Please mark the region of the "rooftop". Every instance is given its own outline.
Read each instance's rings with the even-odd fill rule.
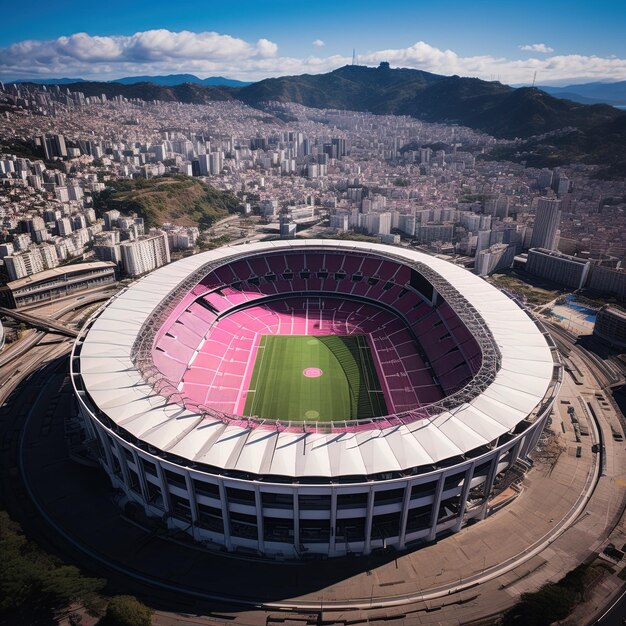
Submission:
[[[57,277],[62,277],[71,274],[102,269],[111,269],[117,267],[115,263],[102,261],[90,262],[66,265],[47,270],[13,281],[7,283],[6,287],[13,291],[32,285],[36,285]]]

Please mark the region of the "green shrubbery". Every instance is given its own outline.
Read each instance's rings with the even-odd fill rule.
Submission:
[[[556,583],[548,583],[535,592],[523,593],[519,602],[505,614],[502,622],[502,626],[548,626],[557,620],[561,620],[569,615],[577,603],[582,602],[589,580],[597,573],[593,567],[582,565],[569,572],[566,576]]]
[[[194,178],[178,175],[147,179],[140,178],[112,181],[103,192],[94,195],[94,207],[99,214],[107,210],[116,209],[125,214],[135,213],[144,218],[146,227],[159,226],[170,221],[175,222],[182,219],[188,225],[192,222],[203,228],[207,228],[216,221],[226,216],[237,208],[239,201],[234,195],[220,191]]]
[[[112,598],[108,605],[105,617],[99,622],[103,626],[150,626],[151,623],[152,611],[146,606],[134,597],[126,595],[120,595]]]

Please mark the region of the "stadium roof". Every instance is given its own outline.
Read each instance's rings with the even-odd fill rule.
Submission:
[[[305,433],[249,428],[193,412],[158,396],[133,365],[131,351],[140,329],[166,295],[205,264],[245,252],[242,246],[227,247],[192,256],[157,270],[141,279],[108,303],[89,329],[80,353],[80,371],[85,389],[100,409],[119,426],[148,444],[166,453],[233,472],[296,477],[335,477],[401,472],[419,466],[433,465],[492,443],[500,436],[512,430],[541,404],[551,383],[554,369],[553,357],[546,339],[526,313],[504,294],[478,277],[448,262],[411,250],[360,242],[323,240],[265,242],[245,245],[248,253],[309,249],[345,250],[365,254],[378,251],[404,261],[424,263],[449,282],[480,314],[490,329],[501,354],[501,366],[494,380],[485,391],[469,402],[434,417],[399,426],[357,432]]]

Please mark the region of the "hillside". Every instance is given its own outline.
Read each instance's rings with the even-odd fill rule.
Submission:
[[[493,151],[489,157],[524,162],[529,166],[538,167],[552,167],[567,163],[577,163],[596,164],[604,166],[599,173],[600,178],[626,178],[626,154],[623,148],[626,144],[626,112],[615,118],[615,119],[597,124],[587,129],[578,129],[556,136],[541,138],[532,138],[513,147],[500,148]]]
[[[616,118],[620,112],[607,105],[587,106],[554,97],[538,89],[526,88],[515,89],[500,83],[456,76],[447,77],[411,69],[391,69],[384,63],[377,68],[358,66],[345,66],[327,74],[294,76],[264,80],[236,91],[236,97],[253,106],[267,100],[294,102],[313,107],[348,109],[383,114],[401,114],[432,122],[458,123],[503,138],[528,137],[566,127],[587,128]]]
[[[147,101],[156,100],[168,102],[178,102],[196,104],[203,104],[213,101],[220,101],[233,99],[233,89],[225,86],[207,86],[188,83],[170,86],[163,86],[148,82],[129,84],[98,82],[81,82],[61,85],[62,89],[68,89],[73,92],[81,92],[88,96],[99,96],[104,94],[109,98],[120,96],[130,99],[138,99]]]
[[[184,226],[198,226],[205,229],[215,221],[225,217],[237,207],[238,201],[236,197],[228,193],[222,192],[196,179],[182,176],[167,176],[153,179],[138,179],[114,181],[102,192],[95,196],[94,205],[99,215],[106,210],[116,209],[125,214],[134,212],[144,218],[146,227],[158,226],[168,222]]]
[[[249,105],[256,106],[265,101],[272,100],[286,102],[294,102],[317,108],[333,108],[380,113],[394,113],[398,101],[406,95],[440,80],[445,77],[418,70],[406,69],[385,69],[360,66],[345,66],[326,74],[290,76],[263,80],[238,90],[237,97]]]

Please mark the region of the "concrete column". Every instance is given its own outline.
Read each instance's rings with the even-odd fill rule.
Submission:
[[[464,479],[460,499],[460,508],[458,516],[458,520],[454,527],[454,533],[460,530],[463,524],[463,520],[466,508],[471,482],[473,478],[475,466],[473,462],[467,469]]]
[[[520,458],[527,458],[528,456],[536,447],[540,437],[545,427],[547,421],[548,415],[546,415],[545,418],[534,424],[524,433],[521,447]]]
[[[232,551],[232,545],[230,533],[230,528],[226,489],[221,479],[218,484],[219,490],[223,522],[224,540],[225,546],[228,551]]]
[[[436,534],[438,514],[441,502],[444,483],[445,481],[445,477],[442,473],[438,481],[433,501],[429,535],[428,534],[427,541],[434,541]]]
[[[334,556],[336,552],[336,529],[337,507],[337,492],[335,487],[331,487],[331,497],[330,520],[330,531],[329,552],[329,556]]]
[[[111,447],[110,441],[104,432],[97,428],[96,431],[96,435],[98,438],[103,449],[105,458],[104,457],[104,461],[107,467],[109,475],[113,475],[113,467]]]
[[[89,437],[94,438],[96,435],[96,428],[93,422],[91,417],[87,414],[85,408],[84,410],[82,406],[79,402],[78,409],[78,415],[84,426],[86,430]]]
[[[293,521],[294,535],[293,539],[294,543],[294,548],[296,555],[301,556],[301,550],[299,519],[299,506],[298,493],[297,488],[293,495]]]
[[[258,548],[261,553],[264,553],[264,535],[263,514],[263,510],[261,492],[259,485],[254,485],[255,495],[255,502],[257,522]]]
[[[145,474],[144,467],[140,457],[135,453],[133,453],[133,457],[137,468],[137,472],[139,479],[140,488],[143,495],[146,507],[147,507],[149,500],[147,485],[147,478]]]
[[[148,501],[149,499],[145,483],[145,479],[143,473],[143,467],[140,462],[139,457],[135,451],[131,449],[131,453],[135,464],[136,470],[135,470],[138,477],[140,491],[146,513],[147,514]]]
[[[528,455],[531,450],[530,446],[533,438],[533,432],[528,432],[522,436],[520,442],[521,442],[519,454],[520,458],[527,459]]]
[[[370,487],[368,495],[367,511],[366,516],[365,531],[364,554],[369,554],[371,551],[371,539],[373,516],[374,500],[375,494],[371,487]]]
[[[531,443],[529,448],[528,453],[532,452],[537,446],[542,433],[546,426],[547,421],[549,416],[550,411],[547,411],[545,415],[541,420],[541,423],[536,426],[535,430],[532,435]]]
[[[121,445],[114,438],[114,446],[117,452],[117,455],[121,469],[122,473],[123,480],[126,487],[127,493],[131,493],[129,476],[127,464],[127,460],[125,454]]]
[[[519,457],[522,444],[522,440],[520,437],[520,440],[514,445],[511,456],[511,466],[515,464]]]
[[[169,512],[171,509],[171,504],[169,495],[169,491],[166,480],[165,475],[163,468],[159,462],[155,462],[157,469],[157,475],[159,479],[159,485],[161,490],[163,501],[163,507],[166,512]]]
[[[194,538],[196,538],[198,526],[198,515],[196,498],[192,480],[189,474],[189,472],[185,471],[185,479],[187,492],[190,505],[192,529],[192,533]]]
[[[405,486],[405,490],[402,507],[400,524],[398,549],[402,550],[405,546],[406,536],[406,528],[410,504],[412,484],[408,480]]]
[[[496,454],[487,476],[484,488],[484,500],[479,517],[480,520],[485,519],[487,511],[489,498],[497,473],[497,467],[502,457],[502,453],[501,451]]]

